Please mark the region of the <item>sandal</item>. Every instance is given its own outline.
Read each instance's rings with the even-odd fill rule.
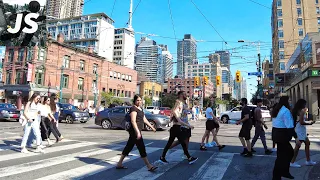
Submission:
[[[129,169],[127,167],[123,166],[117,166],[116,169]]]
[[[152,167],[147,171],[153,172],[159,167],[152,166],[154,167]]]

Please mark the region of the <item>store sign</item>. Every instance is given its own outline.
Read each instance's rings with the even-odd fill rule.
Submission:
[[[319,76],[320,74],[319,70],[312,70],[311,75],[312,76]]]

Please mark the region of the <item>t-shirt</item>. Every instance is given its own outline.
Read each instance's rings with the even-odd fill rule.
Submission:
[[[143,122],[144,118],[144,112],[136,107],[137,106],[132,106],[129,111],[130,113],[133,112],[137,112],[136,121],[138,128],[140,131],[144,128],[144,120]],[[133,126],[130,127],[133,129]]]
[[[40,115],[44,117],[48,117],[48,114],[51,113],[50,107],[46,105],[39,105],[41,106]]]
[[[213,106],[211,107],[213,111],[213,113],[216,117],[216,110],[217,106],[215,102],[213,102]]]
[[[261,126],[262,124],[262,122],[260,121],[262,117],[261,110],[260,106],[259,108],[258,106],[257,109],[256,107],[254,111],[255,121],[255,125],[257,126]]]
[[[242,119],[246,116],[244,115],[249,115],[249,119],[248,119],[242,123],[244,124],[242,125],[251,125],[252,123],[252,121],[250,117],[250,111],[249,107],[245,106],[243,108],[242,106],[241,119]]]
[[[206,112],[206,118],[208,119],[212,119],[213,121],[213,116],[210,114],[214,112],[213,111],[211,107],[209,107],[207,108],[205,114]]]

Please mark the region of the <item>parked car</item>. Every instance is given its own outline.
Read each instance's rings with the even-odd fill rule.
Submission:
[[[125,127],[125,116],[128,112],[130,108],[130,106],[120,106],[118,107],[110,108],[106,109],[103,111],[98,112],[95,119],[95,124],[101,126],[102,126],[103,129],[120,128],[124,129]],[[148,120],[153,127],[157,129],[166,129],[170,122],[170,118],[166,116],[153,114],[148,111],[144,110],[145,115]],[[144,130],[151,130],[151,128],[146,125],[145,126]]]
[[[86,112],[80,110],[75,106],[71,104],[63,103],[57,103],[58,107],[59,105],[60,111],[59,122],[64,121],[69,124],[73,124],[75,120],[76,121],[80,121],[81,123],[85,123],[90,120],[89,114],[90,113]]]
[[[147,105],[146,110],[152,113],[153,114],[159,114],[160,111],[158,107],[154,106],[148,106]]]
[[[241,111],[242,107],[240,106],[236,107],[235,107],[228,111],[224,112],[220,114],[221,120],[224,123],[228,123],[229,120],[240,120],[241,118]],[[270,113],[266,106],[262,106],[261,109],[262,113],[262,117],[264,121],[271,121],[271,118]],[[250,109],[250,111],[254,110],[252,109],[258,106],[255,105],[248,105],[248,106]]]
[[[14,105],[7,103],[0,103],[0,119],[10,120],[14,120],[19,121],[20,116],[20,112]]]
[[[171,114],[171,109],[168,107],[160,107],[159,110],[160,110],[159,114],[161,115],[170,116]]]

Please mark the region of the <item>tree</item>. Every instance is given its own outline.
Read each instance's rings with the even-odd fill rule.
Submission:
[[[146,96],[145,98],[144,96],[145,106],[151,106],[152,104],[152,99],[151,98]]]
[[[113,98],[113,104],[121,105],[125,102],[119,98]]]
[[[101,94],[102,98],[101,101],[105,101],[105,105],[108,106],[111,104],[116,104],[121,105],[123,102],[124,101],[119,98],[113,96],[115,95],[111,92],[107,93],[106,92],[102,92]]]
[[[177,98],[178,97],[174,94],[166,94],[162,96],[160,100],[163,107],[168,107],[173,108],[176,100]]]

